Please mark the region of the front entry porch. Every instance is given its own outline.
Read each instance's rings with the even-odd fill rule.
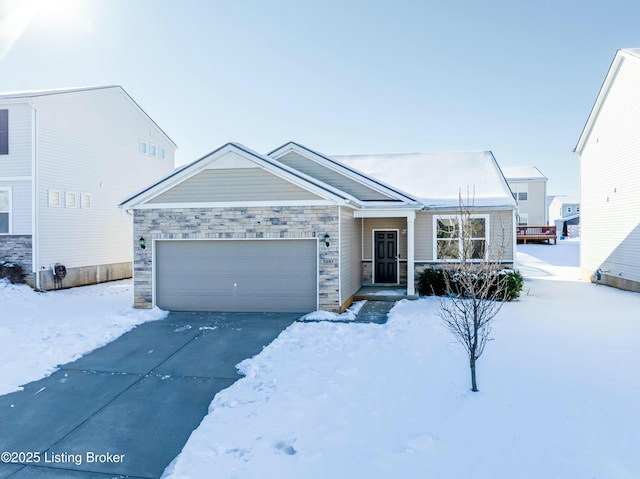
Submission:
[[[418,294],[414,292],[413,294],[408,294],[406,286],[400,285],[385,286],[377,285],[363,285],[354,295],[354,301],[360,301],[364,300],[371,301],[398,301],[404,299],[418,299]]]
[[[362,219],[362,261],[361,271],[363,288],[357,293],[354,299],[358,299],[358,294],[367,295],[365,299],[376,300],[375,296],[390,297],[397,296],[399,300],[408,297],[415,297],[415,280],[414,276],[415,248],[414,228],[416,213],[414,209],[401,208],[391,208],[387,209],[371,209],[356,211],[353,217]]]

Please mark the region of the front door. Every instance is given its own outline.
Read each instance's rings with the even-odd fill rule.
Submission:
[[[375,266],[374,283],[397,283],[397,231],[376,231],[374,235],[375,260]]]

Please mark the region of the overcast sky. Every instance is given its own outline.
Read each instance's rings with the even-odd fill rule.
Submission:
[[[190,162],[232,140],[265,154],[290,139],[327,154],[390,153],[491,150],[503,166],[536,165],[549,179],[549,194],[578,194],[578,157],[572,152],[613,58],[618,48],[640,47],[640,0],[447,1],[267,0],[0,0],[0,91],[7,91],[115,84],[121,85],[178,145],[177,165]]]

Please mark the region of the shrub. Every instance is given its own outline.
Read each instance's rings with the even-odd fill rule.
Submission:
[[[442,296],[446,294],[446,283],[444,275],[444,270],[439,268],[431,267],[425,270],[418,276],[418,290],[420,295],[429,296],[431,295]]]
[[[25,283],[25,279],[26,275],[23,270],[22,266],[10,262],[0,261],[0,279],[7,278],[12,284],[21,283]]]
[[[443,296],[448,294],[447,287],[447,279],[444,275],[449,275],[449,282],[452,290],[451,293],[457,295],[461,295],[461,291],[457,287],[458,281],[457,276],[463,272],[454,272],[452,269],[431,267],[422,272],[418,278],[418,291],[420,295],[430,295]],[[506,301],[512,301],[518,298],[523,286],[523,277],[519,271],[508,269],[502,269],[495,274],[506,275],[506,280],[502,283],[506,289],[503,293],[502,291],[497,296],[504,294]],[[489,297],[496,291],[497,285],[489,290]],[[477,281],[484,281],[483,275],[478,275]]]

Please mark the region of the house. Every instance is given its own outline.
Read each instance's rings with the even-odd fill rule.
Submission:
[[[580,156],[581,213],[581,242],[580,263],[582,279],[590,279],[624,289],[640,292],[640,196],[640,48],[619,50],[614,58],[574,151]]]
[[[503,167],[502,170],[511,191],[517,203],[517,207],[518,225],[548,225],[546,200],[547,194],[547,179],[538,168],[532,166],[530,167]]]
[[[175,144],[120,86],[94,87],[7,93],[0,93],[0,259],[20,264],[28,274],[27,281],[38,289],[51,289],[55,286],[52,267],[57,264],[65,266],[66,276],[58,286],[73,286],[129,277],[132,273],[132,217],[117,207],[123,197],[136,191],[155,178],[163,176],[174,169]]]
[[[562,238],[578,238],[580,231],[580,201],[579,197],[562,195],[558,195],[550,198],[548,210],[549,225],[556,225],[556,230],[560,232]]]
[[[410,297],[415,295],[416,275],[429,265],[458,259],[462,240],[455,234],[460,221],[459,192],[476,187],[473,208],[475,259],[495,257],[497,244],[505,244],[504,263],[512,264],[515,256],[513,230],[515,203],[491,152],[451,155],[404,155],[335,159],[290,141],[265,156],[237,143],[227,144],[123,200],[120,206],[134,215],[134,235],[141,242],[134,255],[134,300],[136,308],[158,306],[168,310],[261,311],[307,312],[318,309],[344,311],[363,284],[403,286]],[[387,163],[382,172],[404,171],[404,178],[422,178],[411,193],[380,177],[360,171],[349,163],[360,165],[362,159],[372,162],[365,170]]]

